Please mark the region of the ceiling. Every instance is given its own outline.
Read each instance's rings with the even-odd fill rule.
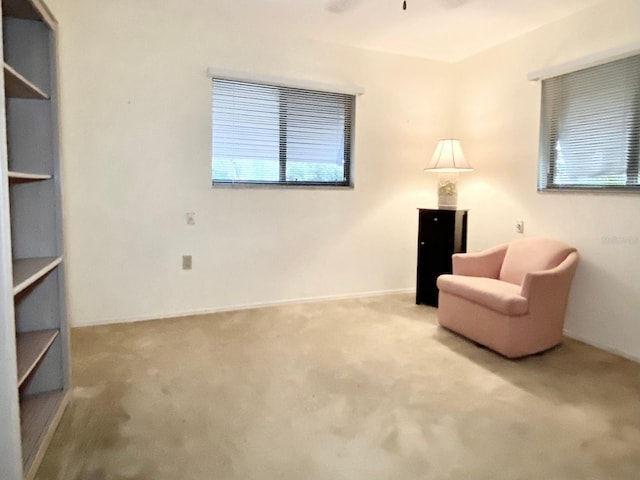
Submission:
[[[263,32],[335,43],[370,49],[452,62],[457,61],[590,6],[600,0],[407,0],[407,11],[402,10],[402,0],[227,0],[225,4],[228,13],[241,20],[244,26]]]

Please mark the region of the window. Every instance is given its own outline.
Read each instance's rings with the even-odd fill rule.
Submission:
[[[630,57],[543,80],[542,89],[539,190],[576,190],[580,189],[627,190],[640,190],[639,164],[640,160],[639,138],[640,134],[640,54]]]
[[[213,125],[212,178],[213,184],[257,184],[331,186],[351,186],[352,133],[354,118],[355,95],[353,95],[213,78]]]

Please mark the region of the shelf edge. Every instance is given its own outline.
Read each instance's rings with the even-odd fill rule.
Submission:
[[[14,286],[13,291],[14,296],[16,295],[31,285],[44,276],[52,270],[62,262],[62,257],[44,257],[46,258],[50,258],[53,260],[36,271],[21,282]]]
[[[46,180],[53,178],[53,176],[48,174],[39,174],[23,172],[13,171],[8,171],[8,177],[10,181],[21,182],[37,181]]]
[[[59,329],[49,329],[33,332],[18,332],[18,338],[25,335],[38,333],[43,334],[47,332],[50,336],[40,349],[36,356],[30,359],[28,367],[22,373],[18,370],[18,386],[20,387],[36,368],[47,353],[53,343],[59,335],[60,333]]]
[[[17,96],[7,95],[8,98],[23,98],[38,99],[49,100],[50,96],[44,92],[38,87],[21,74],[8,64],[5,61],[4,66],[4,73],[14,78],[14,81],[18,81],[24,87],[31,92],[31,96],[26,97],[24,96]],[[7,82],[5,80],[5,90],[7,86]]]

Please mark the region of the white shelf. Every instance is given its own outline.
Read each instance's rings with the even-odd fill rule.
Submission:
[[[43,174],[25,173],[27,172],[8,171],[8,177],[10,182],[21,182],[36,181],[47,180],[53,178],[52,175]]]
[[[32,478],[35,474],[34,467],[38,466],[55,428],[59,422],[69,397],[67,392],[60,390],[24,396],[20,402],[20,416],[23,462],[25,478]]]
[[[17,333],[17,358],[18,384],[20,387],[37,366],[59,334],[59,330],[55,329],[44,330],[29,332]]]
[[[43,257],[41,258],[33,258],[13,260],[13,294],[16,295],[34,283],[52,270],[61,263],[62,257]]]
[[[4,65],[5,93],[6,97],[15,98],[38,99],[48,100],[49,96],[19,73],[12,67],[6,63]]]

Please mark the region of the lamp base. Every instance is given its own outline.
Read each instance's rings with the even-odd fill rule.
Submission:
[[[457,206],[457,190],[458,172],[447,172],[445,173],[438,173],[438,209],[456,210]]]

